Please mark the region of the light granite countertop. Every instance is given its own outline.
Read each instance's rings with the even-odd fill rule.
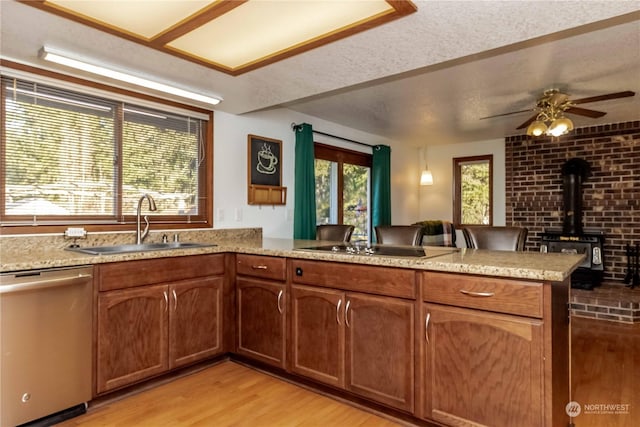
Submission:
[[[424,247],[427,257],[403,257],[356,255],[326,251],[309,251],[302,248],[318,245],[319,241],[262,238],[261,232],[254,229],[241,229],[230,232],[210,232],[181,234],[181,240],[215,244],[217,246],[105,255],[88,255],[64,250],[70,243],[59,238],[55,239],[20,237],[0,238],[0,272],[4,272],[85,265],[134,260],[228,252],[341,262],[435,271],[560,282],[567,278],[582,261],[583,255],[528,252],[512,252],[432,247]],[[90,242],[86,242],[81,246],[92,246],[121,243],[105,238],[97,238]],[[158,242],[161,234],[157,233],[148,240]]]

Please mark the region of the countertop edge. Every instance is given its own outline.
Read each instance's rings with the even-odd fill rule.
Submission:
[[[462,249],[454,253],[441,255],[431,258],[420,258],[354,255],[318,252],[300,251],[299,248],[309,244],[309,241],[297,241],[289,239],[264,239],[259,242],[221,242],[215,246],[195,248],[140,252],[111,255],[87,255],[59,249],[29,251],[21,256],[14,253],[8,257],[0,250],[0,273],[16,271],[99,264],[104,263],[220,253],[234,253],[275,256],[297,259],[303,259],[422,270],[542,281],[561,282],[568,278],[579,265],[584,256],[560,254],[542,254],[535,252],[521,252],[517,253]],[[554,261],[562,267],[550,268],[548,260]]]

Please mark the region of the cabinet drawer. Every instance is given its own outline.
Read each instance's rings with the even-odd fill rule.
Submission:
[[[242,275],[284,281],[286,278],[286,262],[285,258],[256,255],[238,254],[236,257],[236,271],[238,275]]]
[[[224,274],[224,254],[210,254],[206,255],[199,255],[167,258],[127,261],[97,265],[99,290],[104,291],[162,283],[199,277],[211,276]]]
[[[294,259],[291,264],[292,268],[292,281],[295,283],[327,287],[351,291],[413,299],[416,297],[415,284],[416,273],[412,270],[364,265],[349,264],[315,261],[307,261]]]
[[[456,306],[481,309],[486,310],[541,318],[543,314],[543,302],[542,283],[483,277],[454,275],[444,273],[422,272],[423,297],[425,301]]]

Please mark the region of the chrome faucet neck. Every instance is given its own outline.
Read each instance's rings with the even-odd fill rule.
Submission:
[[[144,216],[145,226],[144,230],[141,230],[141,213],[142,203],[144,199],[148,199],[149,211],[156,211],[157,209],[155,202],[151,195],[144,193],[139,199],[137,204],[136,219],[136,244],[142,244],[143,240],[145,239],[149,232],[149,222],[147,214]]]

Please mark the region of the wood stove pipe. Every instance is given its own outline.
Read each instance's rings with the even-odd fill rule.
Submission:
[[[563,234],[568,235],[581,235],[583,232],[582,215],[582,182],[591,176],[591,169],[588,163],[584,159],[576,158],[572,158],[564,163],[562,167],[564,216],[563,221]]]

